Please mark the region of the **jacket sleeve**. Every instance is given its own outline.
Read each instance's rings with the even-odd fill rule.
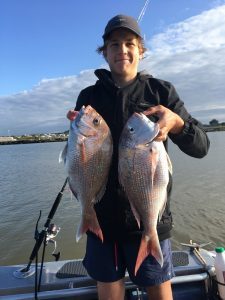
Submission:
[[[177,134],[169,134],[170,139],[185,153],[190,156],[197,158],[201,158],[205,156],[208,152],[209,146],[210,146],[210,142],[202,124],[188,113],[183,103],[180,99],[175,89],[172,84],[168,84],[167,89],[168,92],[167,97],[167,101],[166,106],[181,117],[184,121],[184,127],[181,133]]]

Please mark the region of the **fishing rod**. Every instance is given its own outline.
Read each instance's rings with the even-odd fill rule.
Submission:
[[[33,261],[37,255],[40,248],[44,240],[45,242],[49,241],[53,241],[52,238],[55,237],[58,233],[60,229],[59,229],[53,224],[51,224],[51,221],[54,216],[63,195],[63,192],[66,186],[68,179],[67,177],[60,191],[57,196],[49,213],[43,229],[40,233],[39,233],[37,229],[37,225],[40,219],[41,215],[41,213],[40,213],[36,226],[35,235],[34,239],[35,238],[36,242],[29,258],[29,261],[26,267],[22,269],[18,270],[14,272],[14,276],[18,278],[24,278],[32,275],[35,272],[30,270],[31,269],[31,265]],[[59,254],[54,254],[54,251],[53,254],[57,260],[58,257],[59,259]]]
[[[137,19],[137,21],[139,24],[142,20],[147,9],[147,7],[149,3],[150,0],[146,0],[144,5]]]

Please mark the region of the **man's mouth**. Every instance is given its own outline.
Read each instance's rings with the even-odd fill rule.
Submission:
[[[127,60],[127,62],[131,61],[127,58],[122,58],[124,59],[118,59],[114,61],[117,62],[126,62]]]

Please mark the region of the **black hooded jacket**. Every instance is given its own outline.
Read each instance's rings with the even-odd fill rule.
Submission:
[[[104,118],[110,129],[112,134],[114,151],[113,152],[113,158],[107,185],[106,191],[101,201],[95,205],[95,208],[100,225],[103,232],[104,240],[110,240],[131,239],[135,236],[140,234],[143,228],[139,228],[131,210],[128,200],[123,190],[118,181],[118,146],[120,135],[125,124],[129,117],[135,112],[142,112],[151,106],[155,106],[160,104],[168,108],[177,114],[186,122],[183,131],[179,134],[175,135],[169,134],[170,139],[185,153],[193,157],[199,158],[203,157],[207,154],[209,146],[209,140],[201,124],[188,113],[178,95],[172,84],[166,81],[154,78],[150,74],[138,73],[137,78],[130,84],[124,87],[120,88],[115,85],[111,77],[111,73],[104,69],[99,69],[94,72],[98,78],[95,85],[88,87],[81,91],[76,104],[75,110],[80,110],[81,106],[90,104]],[[172,178],[170,177],[168,188],[168,199],[166,207],[162,217],[157,227],[159,237],[160,241],[171,236],[171,230],[173,226],[172,217],[170,210],[170,196],[172,188]],[[157,121],[157,119],[151,116],[152,121]],[[167,151],[167,140],[164,144]]]

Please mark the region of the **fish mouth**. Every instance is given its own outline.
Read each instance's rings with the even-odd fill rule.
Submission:
[[[152,129],[152,132],[150,140],[145,143],[145,146],[149,146],[152,142],[157,136],[160,130],[159,124],[151,121],[146,115],[141,112],[139,113],[137,113],[148,126],[149,127]]]
[[[72,124],[71,124],[74,129],[79,132],[79,134],[83,136],[85,138],[91,137],[92,136],[96,136],[97,134],[96,130],[92,127],[83,119],[81,118],[86,114],[88,114],[91,110],[92,109],[90,106],[84,107],[86,106],[82,106],[82,107],[80,110],[78,115]]]
[[[76,122],[77,121],[76,118],[74,123],[73,121],[71,124],[71,129],[72,127],[74,131],[79,133],[79,134],[85,138],[92,137],[92,136],[96,136],[97,134],[98,133],[85,122],[84,121],[80,122]]]
[[[153,140],[152,138],[149,142],[145,143],[145,146],[148,147],[150,146]]]
[[[90,137],[95,136],[97,135],[96,131],[91,128],[89,128],[91,127],[85,124],[83,124],[78,126],[77,125],[78,131],[79,129],[80,134],[86,138]]]

